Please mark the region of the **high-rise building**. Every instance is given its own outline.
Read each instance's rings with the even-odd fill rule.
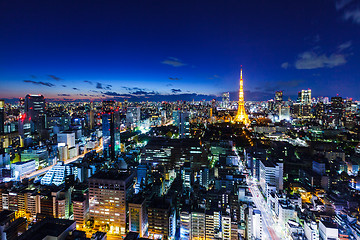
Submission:
[[[276,91],[275,94],[275,101],[280,102],[284,101],[283,100],[283,91]]]
[[[95,221],[99,225],[103,228],[108,228],[111,233],[122,235],[126,233],[126,218],[127,220],[126,201],[127,197],[132,193],[131,191],[134,177],[132,173],[118,172],[113,171],[103,172],[96,172],[88,181],[89,183],[89,203],[90,215]]]
[[[128,127],[132,127],[138,124],[139,123],[141,114],[140,107],[129,107],[127,108],[126,117],[126,123]]]
[[[102,125],[103,137],[103,142],[104,156],[109,157],[114,160],[116,155],[120,152],[120,117],[119,112],[116,106],[114,101],[103,101]]]
[[[263,239],[263,229],[262,216],[261,211],[257,209],[253,209],[253,207],[251,206],[249,206],[248,210],[247,229],[247,239]]]
[[[148,230],[150,238],[155,239],[171,239],[175,237],[176,227],[176,213],[169,203],[165,202],[164,199],[154,199],[151,203],[148,208]]]
[[[343,118],[345,111],[345,107],[344,100],[342,97],[336,96],[338,97],[332,97],[331,100],[331,104],[330,108],[328,112],[329,122],[336,126],[340,126],[342,122],[342,118]]]
[[[4,100],[1,100],[0,98],[0,134],[3,134],[4,133],[4,129],[5,115],[5,104]]]
[[[78,226],[81,228],[84,226],[87,216],[89,209],[89,205],[88,192],[87,192],[83,194],[79,194],[75,195],[72,199],[73,209],[73,215],[77,225]]]
[[[146,209],[145,200],[141,198],[137,198],[128,203],[129,219],[129,231],[132,232],[138,232],[141,238],[142,237],[146,235],[147,235],[147,230],[148,226]]]
[[[271,185],[272,186],[276,188],[276,190],[283,190],[283,163],[281,162],[275,163],[269,160],[261,160],[260,163],[260,185],[266,196],[270,193],[269,189]]]
[[[222,95],[222,107],[225,108],[229,108],[230,106],[230,93],[228,92],[224,92]]]
[[[32,95],[28,94],[25,98],[25,109],[26,117],[31,121],[34,123],[34,130],[39,131],[40,131],[45,128],[46,128],[46,116],[45,112],[46,108],[45,103],[45,99],[43,95]]]
[[[240,122],[247,125],[248,123],[249,125],[250,121],[247,114],[245,110],[245,103],[244,99],[243,82],[242,73],[242,69],[241,67],[240,78],[240,84],[239,93],[238,108],[237,113],[235,117],[235,122]]]
[[[307,89],[309,90],[303,90],[299,92],[298,91],[298,95],[297,104],[294,104],[294,107],[297,106],[297,113],[300,118],[309,118],[311,115],[311,89]]]
[[[298,102],[302,103],[303,104],[311,104],[311,89],[307,89],[309,90],[303,90],[299,92],[298,93]]]
[[[190,136],[190,124],[189,119],[190,121],[190,116],[189,112],[183,112],[179,110],[173,112],[174,125],[178,127],[179,129],[179,134],[180,138],[186,138]]]

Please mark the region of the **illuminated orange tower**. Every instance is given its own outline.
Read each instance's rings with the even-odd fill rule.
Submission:
[[[244,103],[245,105],[244,98],[243,86],[242,71],[242,67],[241,65],[240,80],[239,98],[238,103],[238,109],[237,113],[235,117],[235,122],[240,122],[246,125],[250,123],[248,116],[245,111],[245,108]]]

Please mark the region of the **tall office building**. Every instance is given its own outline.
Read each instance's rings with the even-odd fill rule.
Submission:
[[[132,173],[111,171],[103,172],[100,171],[95,174],[88,180],[89,184],[89,203],[90,215],[100,227],[105,228],[109,227],[109,232],[113,234],[118,234],[122,235],[126,233],[126,221],[127,217],[126,204],[126,198],[133,192],[131,192],[134,176]]]
[[[4,129],[5,113],[5,104],[4,100],[1,100],[0,98],[0,134],[3,134],[4,133]]]
[[[311,104],[311,89],[307,89],[309,90],[303,90],[299,92],[298,93],[298,102],[302,103],[303,104]]]
[[[147,228],[148,226],[146,209],[145,200],[141,198],[136,198],[138,199],[134,199],[128,204],[129,216],[129,231],[132,232],[138,232],[141,238],[142,237],[146,235],[147,235]]]
[[[175,211],[170,204],[163,199],[154,199],[150,204],[148,208],[148,227],[149,237],[153,239],[172,239],[175,237],[176,227],[176,215]]]
[[[247,239],[263,239],[263,229],[262,216],[261,211],[257,209],[253,209],[252,205],[251,207],[250,205],[248,209],[247,226]]]
[[[276,91],[275,94],[275,101],[278,102],[282,102],[283,100],[283,91]]]
[[[230,96],[229,92],[224,92],[222,95],[222,107],[225,108],[229,108],[230,106]]]
[[[126,117],[126,122],[127,126],[131,127],[138,124],[140,120],[141,114],[140,107],[129,107],[127,108]]]
[[[114,101],[103,101],[102,124],[103,138],[103,142],[104,156],[109,157],[114,160],[116,155],[116,154],[120,152],[120,117],[119,112],[116,106]]]
[[[270,192],[272,188],[270,187],[275,187],[277,191],[282,190],[283,190],[283,163],[281,162],[275,163],[269,160],[261,160],[260,163],[260,186],[267,197]]]
[[[338,97],[331,97],[331,104],[330,109],[328,112],[329,122],[337,126],[341,125],[342,121],[343,116],[344,118],[345,108],[344,100],[342,97],[336,96]]]
[[[45,109],[46,111],[45,103],[45,99],[43,95],[32,95],[28,94],[25,98],[25,109],[26,117],[31,121],[34,123],[34,130],[39,131],[40,131],[46,127],[46,118]]]
[[[186,138],[190,136],[190,124],[189,119],[190,121],[190,116],[189,112],[175,111],[174,110],[173,115],[174,125],[178,127],[179,129],[179,134],[180,138]]]
[[[307,89],[309,90],[303,90],[299,92],[298,93],[298,97],[296,106],[298,106],[298,116],[302,118],[307,118],[311,116],[311,89]]]

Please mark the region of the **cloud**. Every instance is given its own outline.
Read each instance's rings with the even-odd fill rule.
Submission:
[[[172,57],[167,57],[169,58],[161,62],[163,64],[170,65],[174,67],[179,67],[187,65],[188,64],[183,63],[180,59]]]
[[[360,24],[360,8],[358,7],[359,8],[345,11],[344,15],[344,19],[347,20],[352,19],[353,22],[359,24]]]
[[[22,80],[26,83],[31,83],[37,85],[41,85],[49,87],[51,87],[55,86],[54,84],[47,82],[38,81],[30,80]]]
[[[122,96],[122,94],[116,92],[112,92],[109,91],[102,93],[109,96]]]
[[[30,76],[32,79],[36,79],[38,78],[34,75],[30,75]]]
[[[339,10],[343,9],[345,7],[353,1],[354,0],[337,0],[335,6],[336,4],[336,9]]]
[[[103,84],[98,82],[96,84],[96,88],[98,89],[111,90],[112,85],[107,84]]]
[[[62,85],[62,87],[68,87],[66,85]]]
[[[354,23],[359,24],[360,24],[360,2],[357,0],[337,0],[335,5],[337,10],[341,12],[342,12],[344,20],[352,20]]]
[[[171,89],[172,93],[178,93],[183,91],[180,89]]]
[[[93,82],[89,81],[90,80],[86,80],[83,82],[91,84],[92,86],[93,84]]]
[[[285,62],[281,64],[281,67],[285,69],[287,69],[289,67],[289,63],[287,62]]]
[[[167,87],[174,86],[171,84],[166,84]]]
[[[47,75],[52,79],[58,81],[62,80],[62,79],[54,75]]]
[[[73,90],[79,91],[81,90],[77,88],[73,88]]]
[[[295,64],[296,69],[307,69],[328,68],[332,68],[338,66],[343,65],[347,62],[344,54],[336,53],[334,53],[328,56],[324,54],[320,55],[319,55],[314,52],[310,51],[306,51],[306,52],[300,54]]]
[[[170,77],[167,79],[175,81],[181,80],[181,78],[175,77]]]
[[[69,94],[58,94],[58,96],[72,96]]]
[[[339,45],[338,48],[339,51],[342,51],[351,47],[352,45],[352,41],[346,41],[348,42],[344,42],[344,43]]]
[[[151,95],[158,94],[157,92],[153,91],[138,90],[137,91],[131,92],[131,94],[136,95]]]
[[[130,88],[132,87],[121,87],[124,88],[127,92],[128,90],[129,94],[138,95],[149,95],[158,94],[157,92],[153,91],[151,91],[144,89],[136,87]]]

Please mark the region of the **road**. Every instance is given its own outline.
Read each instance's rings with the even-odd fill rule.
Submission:
[[[275,240],[286,239],[286,236],[282,234],[284,233],[281,231],[276,231],[275,233],[274,229],[277,229],[277,225],[274,220],[274,216],[269,207],[258,187],[258,183],[251,180],[250,181],[250,176],[246,175],[246,181],[250,191],[252,195],[252,199],[257,209],[261,211],[261,215],[262,217],[264,238],[262,239],[270,239]],[[246,166],[245,166],[240,163],[239,164],[239,171],[242,171],[242,169],[246,169]],[[236,148],[233,148],[233,150],[239,159],[241,159]]]
[[[247,183],[251,192],[253,201],[257,209],[261,211],[263,226],[264,231],[268,237],[263,239],[271,239],[275,240],[286,239],[284,235],[279,237],[279,232],[275,232],[274,229],[276,226],[276,224],[274,220],[274,217],[265,200],[263,196],[259,190],[257,184],[247,179]]]
[[[33,172],[32,173],[21,176],[20,179],[21,180],[28,178],[29,179],[34,178],[40,175],[44,174],[54,166],[55,164],[52,165]],[[68,164],[77,160],[80,158],[83,158],[85,154],[82,154],[75,157],[64,161],[65,164]],[[103,147],[102,142],[101,140],[101,144],[96,148],[91,150],[96,150],[96,152],[100,152],[102,149]]]

